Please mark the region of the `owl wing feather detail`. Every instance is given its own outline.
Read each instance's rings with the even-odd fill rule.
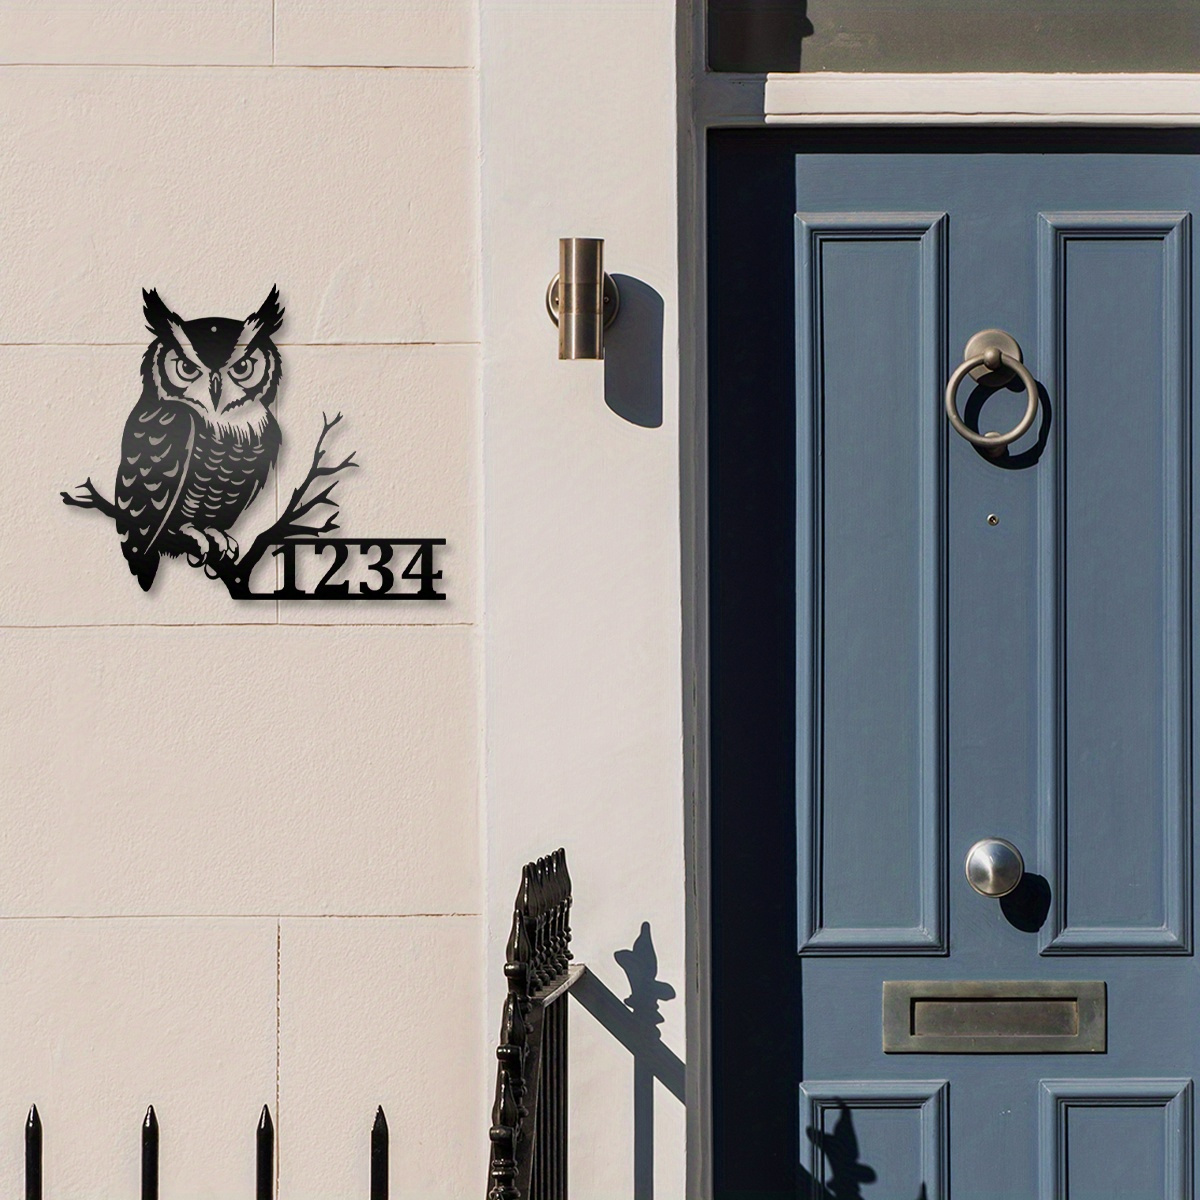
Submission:
[[[135,406],[125,424],[115,491],[116,527],[129,568],[144,591],[149,589],[157,572],[160,538],[177,504],[189,471],[196,437],[195,420],[185,405],[144,396]]]

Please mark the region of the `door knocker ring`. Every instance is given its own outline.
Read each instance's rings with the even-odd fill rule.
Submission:
[[[1022,360],[1022,353],[1017,341],[1001,329],[987,329],[974,334],[965,347],[964,359],[951,375],[946,385],[944,401],[947,417],[957,433],[990,457],[1000,457],[1009,444],[1017,440],[1031,428],[1037,415],[1039,404],[1037,384]],[[986,386],[1001,387],[1015,376],[1019,379],[1028,397],[1026,411],[1017,425],[1006,433],[980,433],[970,429],[962,419],[957,408],[956,394],[961,383],[968,374]]]

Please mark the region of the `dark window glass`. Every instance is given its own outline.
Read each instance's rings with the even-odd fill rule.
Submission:
[[[802,42],[813,30],[806,17],[807,0],[708,0],[708,61],[711,70],[757,73],[775,71],[795,72],[801,69]]]
[[[708,0],[708,62],[711,70],[744,72],[867,71],[1192,72],[1200,55],[1200,0],[976,0]]]

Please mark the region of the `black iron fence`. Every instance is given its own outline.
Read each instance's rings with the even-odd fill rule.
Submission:
[[[503,969],[508,984],[497,1051],[497,1081],[492,1126],[487,1200],[567,1200],[568,1070],[568,992],[586,971],[582,965],[571,965],[570,939],[571,883],[564,849],[523,867]],[[264,1104],[255,1132],[255,1200],[276,1200],[276,1132],[269,1107]],[[383,1107],[378,1107],[370,1133],[369,1200],[389,1200],[389,1130]],[[141,1200],[159,1200],[160,1122],[153,1106],[148,1107],[141,1125]],[[35,1104],[25,1123],[25,1200],[43,1200],[43,1122]]]
[[[269,1107],[264,1104],[255,1134],[256,1172],[255,1200],[274,1200],[276,1179],[275,1162],[275,1131]],[[159,1159],[160,1127],[154,1106],[147,1109],[141,1128],[141,1200],[159,1200]],[[35,1104],[30,1109],[25,1127],[25,1200],[43,1200],[43,1124]],[[378,1107],[370,1134],[370,1200],[388,1200],[389,1154],[388,1126],[383,1108]]]
[[[571,882],[563,849],[523,867],[503,969],[508,983],[499,1038],[496,1092],[492,1118],[488,1200],[567,1200],[568,1066],[567,993],[585,969],[571,964],[570,937]]]

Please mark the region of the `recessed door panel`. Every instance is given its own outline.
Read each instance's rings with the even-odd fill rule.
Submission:
[[[1187,1200],[1192,1194],[1192,1080],[1176,1079],[1141,1079],[1045,1080],[1041,1088],[1039,1200]]]
[[[890,1195],[920,1197],[924,1200],[946,1200],[947,1109],[945,1081],[828,1081],[807,1081],[802,1088],[802,1108],[806,1116],[807,1170],[814,1183],[832,1197],[850,1195],[866,1184],[877,1184]],[[860,1145],[864,1141],[872,1145],[880,1166],[872,1166],[861,1158]]]
[[[943,661],[942,434],[939,416],[920,403],[940,372],[944,310],[945,214],[801,214],[797,219],[797,278],[807,319],[799,331],[799,456],[807,463],[807,486],[797,494],[798,602],[802,607],[797,672],[807,695],[806,719],[798,729],[799,793],[806,835],[798,888],[802,946],[811,953],[938,952],[944,948],[942,867],[943,737],[941,706]],[[863,353],[869,344],[889,348],[885,353]]]
[[[1186,952],[1190,947],[1190,823],[1188,550],[1191,528],[1189,505],[1189,379],[1190,219],[1187,212],[1042,214],[1039,263],[1044,359],[1058,433],[1042,472],[1042,540],[1043,828],[1047,857],[1059,882],[1044,944],[1049,952]]]

